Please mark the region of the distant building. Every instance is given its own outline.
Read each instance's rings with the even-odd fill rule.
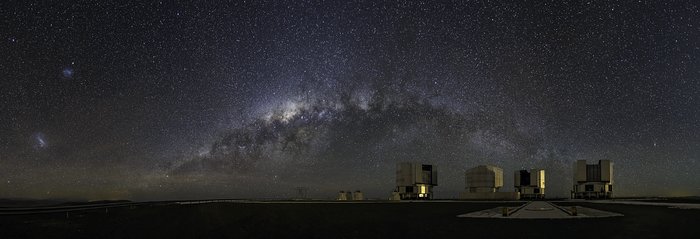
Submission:
[[[572,198],[612,198],[613,186],[613,163],[609,160],[601,160],[596,164],[587,164],[586,160],[578,160],[574,165],[573,178],[573,183]]]
[[[525,170],[519,170],[514,173],[514,186],[517,192],[519,192],[521,198],[545,198],[545,171],[540,169],[533,169],[529,171]]]
[[[466,188],[468,192],[498,192],[503,185],[503,170],[499,167],[487,165],[481,165],[476,167],[469,169],[465,172],[465,182]]]
[[[393,191],[388,198],[388,200],[394,201],[398,201],[401,200],[401,197],[399,193],[397,192],[399,191]]]
[[[481,165],[470,169],[465,172],[465,192],[460,193],[460,199],[491,200],[515,200],[519,199],[519,193],[515,192],[498,192],[503,186],[503,170],[499,167],[488,165]]]
[[[397,163],[396,180],[397,189],[396,190],[401,200],[416,199],[431,199],[433,196],[433,192],[432,188],[437,185],[437,171],[436,166],[432,165],[417,163]]]
[[[338,197],[335,199],[340,201],[344,201],[348,200],[348,196],[349,192],[341,191],[338,193]]]
[[[351,200],[358,201],[364,200],[364,196],[362,192],[358,190],[354,192],[348,191],[340,191],[336,200],[343,201]]]
[[[362,192],[358,190],[358,191],[353,192],[352,196],[352,200],[356,201],[360,201],[364,200],[364,196]]]

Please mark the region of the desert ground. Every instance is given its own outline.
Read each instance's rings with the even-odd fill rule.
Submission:
[[[375,201],[358,202],[284,201],[233,201],[199,203],[158,202],[115,204],[105,208],[95,207],[84,209],[79,208],[42,210],[38,209],[19,211],[12,208],[0,208],[0,238],[454,238],[461,237],[484,238],[688,238],[700,236],[700,228],[697,223],[700,213],[699,209],[682,209],[667,206],[601,203],[586,201],[556,201],[552,203],[564,207],[579,206],[623,214],[621,217],[599,218],[543,219],[458,218],[459,214],[500,207],[518,207],[526,202],[475,202],[441,201],[403,202]],[[699,203],[694,201],[685,203]]]

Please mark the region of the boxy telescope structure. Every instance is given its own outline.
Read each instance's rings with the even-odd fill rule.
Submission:
[[[465,187],[466,191],[460,193],[459,198],[465,200],[515,200],[519,199],[519,193],[515,192],[498,192],[503,186],[503,169],[492,165],[481,165],[470,169],[465,172]]]
[[[488,165],[481,165],[470,169],[465,172],[465,183],[467,191],[475,193],[482,192],[498,192],[501,187],[503,187],[503,170],[499,167]]]
[[[519,170],[514,173],[514,186],[517,192],[519,192],[521,198],[541,199],[545,197],[545,171],[541,169],[533,169],[529,171],[525,170]]]
[[[416,199],[431,199],[433,195],[432,187],[437,186],[437,167],[433,165],[417,163],[397,163],[396,180],[397,188],[396,190],[401,200]]]
[[[601,160],[596,164],[587,164],[585,160],[579,160],[574,164],[573,181],[573,189],[571,192],[571,198],[612,198],[613,184],[613,163],[609,160]]]

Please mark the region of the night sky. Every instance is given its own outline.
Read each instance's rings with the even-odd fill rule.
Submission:
[[[0,198],[132,199],[143,200],[198,198],[282,198],[295,196],[295,187],[308,187],[311,197],[332,198],[341,190],[362,190],[369,198],[386,198],[394,188],[395,164],[404,160],[437,164],[440,185],[435,188],[437,198],[454,198],[464,187],[464,170],[485,163],[504,168],[506,191],[512,191],[513,170],[543,168],[547,171],[548,196],[569,196],[574,160],[613,159],[616,196],[664,195],[669,196],[700,195],[700,7],[696,1],[533,1],[505,1],[391,1],[235,1],[228,3],[135,1],[131,3],[116,1],[1,1],[0,8]]]

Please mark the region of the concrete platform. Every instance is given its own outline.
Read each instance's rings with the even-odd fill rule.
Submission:
[[[485,210],[458,215],[456,217],[475,218],[493,218],[516,219],[565,219],[588,218],[624,216],[622,214],[598,210],[585,207],[576,206],[572,207],[560,207],[550,202],[538,201],[534,201],[519,207],[508,208],[501,207]]]
[[[516,211],[507,217],[514,218],[564,218],[572,216],[568,212],[564,211],[550,203],[541,201],[535,201],[527,204],[521,209]]]

